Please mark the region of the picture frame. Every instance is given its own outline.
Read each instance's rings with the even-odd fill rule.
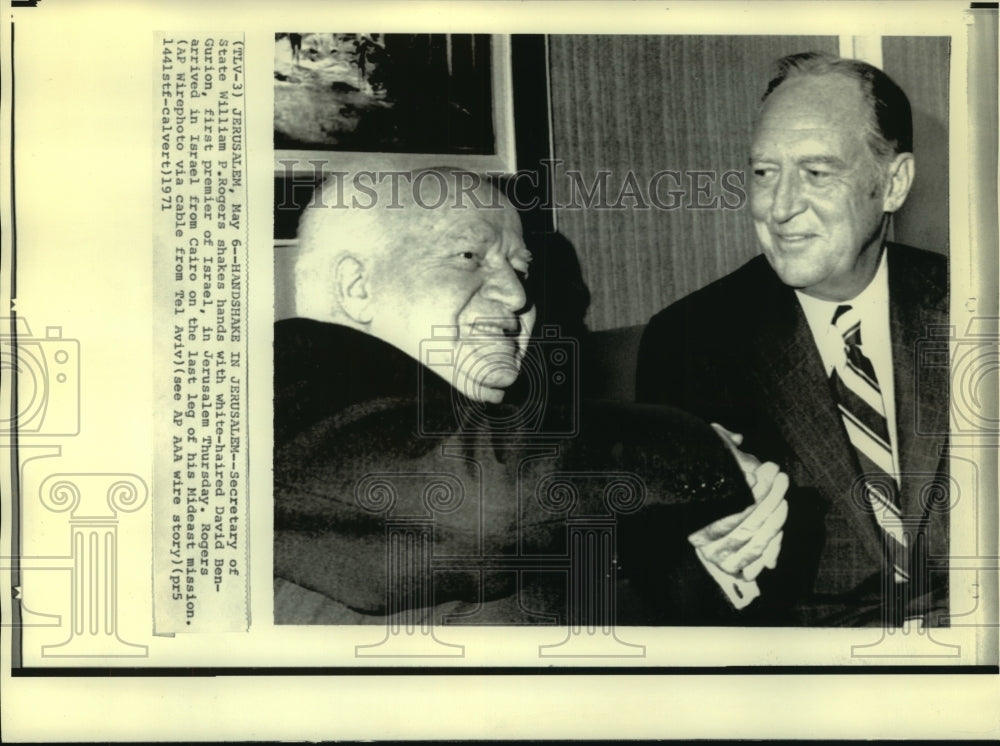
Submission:
[[[411,171],[445,165],[491,176],[504,188],[521,189],[528,187],[543,194],[551,188],[545,184],[519,184],[518,174],[525,172],[547,173],[540,165],[552,158],[550,138],[550,93],[548,85],[548,38],[542,34],[481,34],[488,39],[490,48],[490,112],[494,145],[493,153],[403,152],[336,150],[325,148],[295,149],[275,147],[273,192],[274,316],[278,320],[291,314],[291,268],[295,260],[298,244],[296,236],[299,218],[312,197],[315,188],[332,172],[351,174],[382,171]],[[555,230],[553,210],[533,209],[521,213],[525,236],[548,236]]]
[[[275,91],[275,179],[317,175],[323,172],[387,169],[412,170],[446,164],[481,173],[514,174],[518,164],[514,115],[514,93],[511,36],[503,34],[342,35],[332,34],[298,35],[319,36],[397,37],[397,46],[407,43],[405,37],[420,38],[410,46],[420,46],[439,59],[428,63],[425,88],[406,94],[412,105],[405,112],[420,115],[426,114],[420,100],[435,100],[449,109],[446,121],[438,111],[438,124],[444,123],[446,132],[424,138],[424,142],[408,133],[434,130],[433,118],[425,127],[392,128],[393,105],[406,108],[389,87],[379,85],[388,77],[417,81],[419,70],[397,75],[384,68],[407,63],[395,61],[387,52],[376,65],[365,65],[365,54],[357,54],[351,62],[338,62],[345,77],[352,76],[352,83],[333,79],[333,93],[314,85],[309,93],[313,107],[305,118],[322,117],[324,95],[328,122],[311,128],[307,124],[290,133],[297,125],[289,123],[297,98],[301,113],[302,92],[285,95],[289,76],[282,71],[282,52],[288,55],[289,34],[278,34],[276,40]],[[329,70],[338,64],[322,61],[336,52],[312,49],[316,62],[300,57],[295,69],[305,71],[295,82],[310,76],[316,80],[324,63]],[[470,81],[489,79],[488,111],[475,111],[477,102],[461,97],[461,88],[468,92]],[[382,116],[370,116],[359,124],[360,128],[372,123],[391,133],[385,136],[370,133],[345,132],[351,127],[341,112],[363,119],[366,103],[370,114],[378,107]],[[454,121],[478,119],[473,136],[455,147],[433,147],[452,140]],[[490,53],[485,63],[481,59],[482,41],[486,40]],[[472,51],[462,56],[452,53],[460,47]],[[337,112],[329,108],[338,105],[337,92],[343,104]],[[456,82],[464,77],[464,86]]]

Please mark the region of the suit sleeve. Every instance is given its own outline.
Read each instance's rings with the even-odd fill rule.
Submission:
[[[716,326],[706,313],[701,313],[691,297],[669,307],[652,318],[642,336],[638,355],[636,379],[637,398],[638,402],[670,406],[685,410],[708,422],[719,422],[735,430],[730,412],[733,396],[739,383],[734,378],[734,366],[729,362],[734,349],[711,330]]]
[[[623,581],[619,619],[629,624],[681,624],[714,625],[743,624],[749,614],[740,613],[714,577],[704,568],[687,536],[718,519],[740,512],[754,501],[738,465],[715,432],[701,420],[675,408],[624,405],[610,402],[589,402],[581,409],[582,435],[564,450],[562,466],[572,472],[623,473],[636,476],[644,495],[640,509],[619,514],[616,521],[619,580]],[[588,498],[597,506],[609,493],[598,492]],[[581,488],[578,500],[590,494]],[[583,509],[581,501],[579,513],[601,512]],[[538,492],[529,488],[527,494]]]
[[[680,312],[675,304],[652,318],[643,333],[639,349],[636,376],[636,393],[638,402],[683,407],[684,393],[684,383],[681,371],[683,366],[677,364],[682,360],[685,335],[679,320]]]

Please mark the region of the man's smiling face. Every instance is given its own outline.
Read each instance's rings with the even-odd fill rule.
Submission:
[[[886,168],[876,160],[867,143],[871,114],[857,82],[839,75],[790,78],[776,88],[766,102],[754,134],[751,155],[751,214],[765,257],[785,284],[826,300],[844,300],[854,297],[873,277],[879,258],[885,202]]]
[[[529,304],[523,284],[531,257],[523,242],[519,216],[512,207],[498,205],[492,194],[482,197],[483,207],[425,209],[409,206],[413,219],[398,244],[381,259],[372,281],[374,315],[370,332],[421,360],[421,343],[439,357],[444,353],[449,354],[454,366],[431,366],[467,397],[477,401],[499,402],[519,373],[536,314]]]

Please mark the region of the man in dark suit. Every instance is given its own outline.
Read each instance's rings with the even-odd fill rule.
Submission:
[[[817,626],[899,624],[919,617],[925,624],[946,624],[947,575],[939,566],[948,553],[946,432],[948,428],[948,385],[946,367],[918,371],[918,341],[940,329],[948,320],[947,258],[886,241],[889,218],[907,198],[914,172],[910,106],[903,91],[881,71],[862,62],[809,53],[784,57],[767,89],[754,131],[751,152],[750,211],[763,253],[732,273],[654,315],[643,335],[636,386],[639,400],[679,405],[733,432],[734,443],[747,453],[777,462],[792,480],[782,553],[775,573],[762,580],[762,599],[774,624]]]
[[[529,261],[516,211],[486,183],[471,191],[451,170],[415,173],[400,189],[387,180],[365,191],[332,182],[322,187],[300,223],[295,280],[296,317],[275,324],[275,620],[279,623],[384,623],[423,624],[450,619],[472,623],[675,624],[741,624],[740,610],[752,601],[758,573],[774,564],[787,507],[783,500],[788,478],[772,463],[742,468],[709,425],[688,414],[668,408],[556,402],[548,392],[576,386],[571,344],[547,336],[529,348],[534,312],[522,283]]]

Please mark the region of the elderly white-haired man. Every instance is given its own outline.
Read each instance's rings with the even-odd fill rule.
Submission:
[[[595,622],[575,599],[600,598],[600,624],[753,623],[757,574],[779,556],[787,480],[774,464],[761,464],[729,447],[706,424],[680,411],[657,407],[553,401],[545,384],[549,359],[541,354],[531,367],[538,379],[515,398],[510,392],[529,359],[535,310],[524,286],[532,258],[523,240],[518,213],[496,188],[474,174],[444,167],[412,173],[331,178],[320,188],[301,218],[295,280],[295,316],[275,326],[275,618],[278,623],[366,623],[401,614],[436,622],[446,618],[482,623]],[[600,518],[607,531],[592,559],[599,571],[582,577],[572,532],[585,520]],[[566,340],[560,361],[573,353],[572,340]]]

